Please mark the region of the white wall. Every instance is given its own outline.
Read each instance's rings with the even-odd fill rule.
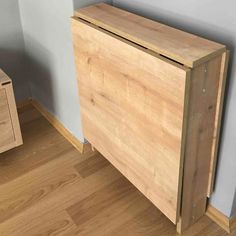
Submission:
[[[42,0],[38,1],[26,0],[19,0],[22,23],[27,54],[31,63],[29,76],[30,78],[30,85],[32,97],[41,103],[63,123],[65,127],[69,129],[82,143],[84,140],[82,132],[80,116],[79,101],[77,90],[76,75],[74,63],[73,51],[70,28],[70,18],[73,14],[73,0]]]
[[[73,0],[74,4],[74,9],[75,9],[87,6],[89,5],[98,3],[102,2],[106,2],[107,3],[112,4],[112,0]]]
[[[131,1],[127,0],[114,0],[113,3],[117,6],[138,13],[142,15],[179,28],[219,42],[227,45],[231,52],[231,64],[229,72],[228,81],[227,101],[223,129],[223,133],[220,151],[220,155],[218,164],[216,184],[214,193],[210,200],[211,204],[228,216],[236,215],[236,196],[235,192],[236,184],[236,100],[236,72],[235,52],[234,48],[236,44],[236,13],[235,15],[236,2],[232,0],[224,1],[204,0],[206,1],[188,0],[189,1],[181,0],[177,1],[167,0],[161,0],[157,1],[151,0],[147,1],[143,0],[135,0]]]
[[[79,103],[79,99],[77,90],[76,75],[70,27],[70,18],[73,14],[74,9],[80,7],[97,2],[102,2],[97,0],[42,0],[38,1],[26,0],[19,0],[20,10],[26,48],[26,52],[30,63],[28,76],[30,80],[31,93],[33,98],[38,101],[60,120],[66,128],[82,142],[84,141],[81,124]]]
[[[27,80],[27,76],[25,75],[26,67],[25,62],[26,64],[26,59],[24,53],[24,42],[22,29],[19,12],[18,0],[0,0],[0,67],[10,76],[13,81],[14,89],[16,98],[18,101],[23,100],[29,97],[30,93]]]

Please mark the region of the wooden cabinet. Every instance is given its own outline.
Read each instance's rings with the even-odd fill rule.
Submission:
[[[103,3],[77,10],[72,20],[72,27],[76,65],[77,69],[83,129],[86,139],[100,152],[175,224],[180,233],[202,216],[205,212],[207,200],[211,193],[215,166],[225,80],[227,67],[228,53],[225,46],[141,17]]]
[[[21,134],[18,117],[13,90],[12,85],[12,83],[8,76],[0,69],[0,153],[1,153],[22,144],[22,139]]]

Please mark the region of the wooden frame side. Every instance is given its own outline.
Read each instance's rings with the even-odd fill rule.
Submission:
[[[4,152],[18,146],[22,145],[23,143],[19,121],[18,115],[16,107],[15,97],[14,95],[12,83],[10,79],[2,73],[5,77],[6,78],[2,78],[0,86],[0,88],[5,90],[7,98],[8,107],[11,123],[14,136],[14,141],[8,144],[9,145],[5,145],[2,147],[0,147],[0,153]]]
[[[183,176],[184,167],[185,149],[186,144],[187,128],[187,123],[189,112],[188,106],[189,106],[190,89],[191,75],[191,70],[189,70],[186,75],[185,95],[184,112],[183,116],[182,133],[181,150],[180,169],[179,173],[180,173],[179,177],[178,196],[178,200],[177,217],[177,221],[182,219],[180,213],[182,204],[181,199],[182,201],[182,196],[183,180],[182,182]]]
[[[14,131],[15,139],[15,146],[18,146],[23,144],[23,141],[20,127],[18,115],[16,107],[15,97],[14,95],[12,83],[5,85],[6,89],[7,97],[8,101],[8,105],[9,107],[12,124],[12,125]]]
[[[226,52],[222,54],[221,70],[220,75],[220,79],[218,92],[217,103],[216,113],[215,120],[215,126],[213,139],[212,152],[210,168],[209,176],[208,189],[208,198],[212,194],[213,190],[215,175],[217,159],[218,152],[219,146],[219,142],[221,127],[222,114],[224,98],[225,88],[227,73],[229,57],[229,51],[227,50]]]
[[[213,137],[215,125],[215,116],[217,108],[217,102],[218,88],[220,81],[220,77],[221,73],[220,69],[222,57],[221,55],[192,70],[190,82],[190,91],[188,111],[187,121],[187,126],[185,150],[185,155],[183,175],[183,184],[182,197],[181,216],[179,221],[177,224],[177,230],[179,233],[183,231],[196,221],[202,216],[204,215],[206,209],[208,185],[209,174],[211,159],[211,149],[213,142]]]

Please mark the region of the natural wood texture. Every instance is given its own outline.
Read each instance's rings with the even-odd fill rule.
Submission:
[[[212,206],[209,205],[206,212],[206,215],[215,222],[226,231],[229,233],[230,233],[230,223],[229,218]]]
[[[232,232],[236,231],[236,215],[234,215],[234,216],[230,218],[230,232]]]
[[[11,79],[3,72],[4,71],[0,69],[0,86],[4,86],[3,85],[11,83]]]
[[[114,37],[102,30],[93,27],[84,22],[74,19],[72,25],[76,57],[76,63],[79,73],[78,75],[83,129],[86,139],[116,167],[142,192],[160,209],[164,212],[169,219],[175,223],[178,217],[179,201],[179,194],[181,190],[182,167],[181,144],[185,88],[189,70],[184,67],[152,53],[118,37]]]
[[[78,150],[82,153],[83,153],[87,152],[91,150],[91,145],[88,143],[83,143],[78,140],[70,131],[66,129],[62,123],[55,117],[42,106],[41,104],[34,100],[31,101],[31,102],[36,109],[51,123],[54,127],[55,128]]]
[[[236,229],[236,216],[230,218],[226,216],[221,212],[212,206],[210,204],[207,208],[206,215],[216,223],[220,226],[226,231],[229,233],[231,233],[235,231]]]
[[[79,17],[92,23],[107,30],[130,40],[156,52],[190,67],[193,67],[207,61],[217,55],[225,51],[225,46],[202,38],[154,21],[142,17],[106,4],[101,3],[98,4],[79,9],[75,11],[75,16]]]
[[[221,63],[222,57],[220,56],[215,58],[207,63],[195,68],[192,73],[191,80],[189,97],[188,98],[189,103],[188,106],[187,129],[186,138],[183,186],[182,201],[181,220],[179,223],[179,230],[182,231],[184,230],[202,216],[205,212],[207,199],[208,183],[211,159],[211,154],[213,141],[213,137],[215,125],[215,117],[217,106],[217,101]]]
[[[12,84],[10,79],[0,68],[0,153],[1,153],[8,150],[20,145],[23,143],[19,124],[18,116],[16,108],[15,98],[14,96]]]
[[[114,235],[121,236],[125,235],[130,236],[176,236],[175,227],[167,218],[111,165],[100,154],[91,152],[82,155],[61,135],[57,132],[39,112],[32,107],[26,106],[19,114],[23,134],[25,141],[23,145],[0,155],[0,193],[1,198],[0,205],[0,236],[34,236],[38,235],[77,236],[109,236]],[[210,235],[223,236],[229,235],[205,216],[182,235],[191,236],[195,235],[202,236]],[[95,169],[94,159],[100,168]]]
[[[75,166],[75,168],[80,174],[83,178],[85,178],[102,168],[108,166],[110,163],[101,156],[101,154],[97,154],[87,160],[84,161]]]
[[[211,160],[209,176],[208,187],[208,196],[209,198],[213,191],[216,168],[217,156],[218,155],[219,143],[221,127],[221,122],[223,106],[225,89],[226,79],[228,66],[229,56],[229,51],[228,51],[222,54],[222,56],[221,67],[219,81],[219,87],[217,96],[216,113],[215,120],[215,124],[213,136],[213,143],[212,147]]]
[[[83,127],[85,136],[95,149],[99,151],[172,221],[177,224],[177,232],[182,232],[204,215],[206,210],[207,198],[212,190],[218,145],[224,89],[228,60],[225,46],[198,37],[172,28],[102,3],[77,10],[72,20],[72,28],[74,44],[75,58],[77,69]]]

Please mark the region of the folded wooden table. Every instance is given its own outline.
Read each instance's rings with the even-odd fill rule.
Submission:
[[[178,225],[177,229],[180,233],[205,214],[207,199],[211,194],[213,184],[220,126],[226,73],[228,60],[228,53],[225,46],[153,21],[103,3],[76,10],[72,22],[72,27],[76,65],[78,74],[78,81],[83,129],[86,139],[100,152],[174,223]]]

